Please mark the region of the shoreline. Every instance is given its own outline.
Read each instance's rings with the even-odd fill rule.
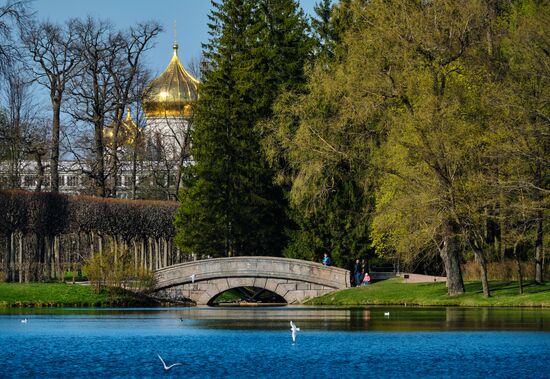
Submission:
[[[523,295],[517,294],[517,282],[490,282],[492,297],[484,298],[481,292],[481,284],[477,282],[465,282],[466,292],[462,295],[451,297],[446,295],[445,283],[403,283],[402,279],[395,278],[377,282],[364,287],[354,287],[336,291],[308,300],[299,306],[345,307],[394,306],[438,307],[463,307],[476,308],[489,307],[526,308],[550,308],[550,283],[539,285],[529,282],[525,284]],[[191,304],[163,301],[144,295],[119,289],[97,293],[91,286],[76,285],[69,283],[0,283],[0,309],[59,308],[140,308],[147,307],[163,309],[176,306],[195,307]]]
[[[491,297],[487,298],[483,297],[481,283],[477,281],[465,282],[466,293],[451,297],[447,295],[446,285],[442,283],[405,283],[400,277],[381,281],[362,287],[354,287],[333,292],[308,300],[306,305],[329,306],[367,306],[371,305],[422,306],[467,307],[477,308],[481,307],[544,308],[550,307],[550,283],[539,285],[529,281],[524,284],[524,293],[519,295],[517,282],[490,282]]]

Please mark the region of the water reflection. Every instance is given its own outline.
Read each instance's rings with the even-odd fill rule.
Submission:
[[[375,331],[494,331],[503,330],[526,331],[550,331],[550,309],[538,308],[470,308],[448,307],[389,307],[375,306],[364,308],[339,308],[293,307],[289,306],[278,308],[212,308],[208,307],[178,308],[87,309],[2,309],[0,314],[40,317],[50,315],[83,316],[104,319],[120,318],[129,319],[163,319],[167,322],[177,322],[182,326],[211,329],[258,329],[275,330],[287,327],[290,318],[308,330]]]

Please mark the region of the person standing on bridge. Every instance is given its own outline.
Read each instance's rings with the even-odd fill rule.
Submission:
[[[322,264],[325,266],[330,266],[332,263],[330,258],[327,253],[324,253],[324,257],[322,261]]]

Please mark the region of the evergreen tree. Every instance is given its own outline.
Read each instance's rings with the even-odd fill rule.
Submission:
[[[316,56],[324,55],[332,56],[334,40],[333,29],[331,23],[331,18],[333,7],[332,0],[320,0],[314,7],[315,16],[311,18],[310,22],[316,42]]]
[[[349,97],[355,93],[354,87],[362,81],[357,77],[364,74],[364,70],[357,74],[338,70],[338,62],[345,58],[347,48],[341,42],[348,29],[352,27],[352,8],[358,5],[350,0],[343,0],[333,5],[330,0],[323,0],[315,6],[316,16],[311,21],[315,39],[315,60],[308,70],[308,85],[300,91],[286,91],[276,100],[274,116],[264,124],[264,147],[272,165],[279,172],[278,179],[285,184],[290,202],[290,215],[294,223],[293,228],[289,228],[290,242],[283,254],[288,257],[312,260],[319,260],[323,253],[329,253],[338,266],[349,266],[355,259],[370,254],[369,221],[373,203],[373,197],[365,194],[365,186],[369,187],[372,195],[372,182],[364,180],[365,167],[370,166],[369,159],[364,156],[352,156],[347,154],[348,145],[357,137],[357,146],[369,146],[370,133],[356,134],[352,132],[355,114],[350,109]],[[339,134],[328,136],[329,125],[334,125]],[[357,110],[366,104],[363,99],[355,105]],[[365,120],[357,120],[361,125]]]
[[[304,80],[303,67],[310,49],[303,14],[294,0],[226,0],[219,3],[213,2],[214,10],[210,16],[210,41],[205,46],[206,68],[195,115],[192,153],[196,164],[185,171],[185,184],[180,194],[181,206],[176,218],[177,242],[184,252],[210,256],[259,255],[279,255],[286,242],[284,231],[287,221],[285,214],[285,200],[281,189],[273,184],[273,170],[269,168],[260,148],[260,136],[256,123],[270,116],[272,103],[280,91],[300,85]]]

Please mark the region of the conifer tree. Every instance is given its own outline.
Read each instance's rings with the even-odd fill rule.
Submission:
[[[255,255],[279,255],[285,243],[284,230],[286,225],[285,204],[282,190],[273,184],[273,171],[269,168],[260,148],[260,136],[255,124],[271,115],[272,102],[281,90],[295,86],[304,81],[303,66],[310,49],[303,15],[294,0],[226,0],[219,3],[213,2],[214,10],[209,17],[210,41],[204,46],[206,59],[203,82],[195,116],[192,153],[196,164],[184,172],[185,181],[180,196],[182,205],[176,217],[177,241],[183,252],[214,256]]]

